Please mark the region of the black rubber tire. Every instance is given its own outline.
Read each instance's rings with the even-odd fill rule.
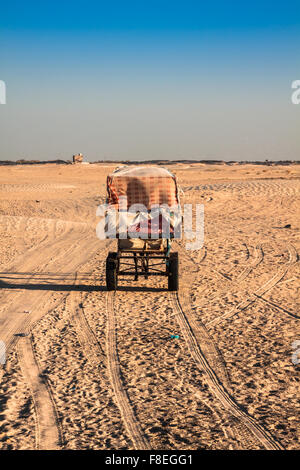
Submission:
[[[118,270],[119,262],[117,258],[117,253],[111,252],[109,252],[109,253],[106,260],[106,282],[107,290],[110,291],[116,290],[118,282]]]
[[[179,253],[175,252],[170,254],[169,262],[168,275],[168,290],[171,291],[178,291],[179,287],[179,265],[178,254]]]

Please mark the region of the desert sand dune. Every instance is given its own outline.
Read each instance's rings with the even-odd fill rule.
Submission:
[[[299,366],[291,359],[296,357],[293,343],[300,340],[299,319],[299,261],[300,245],[299,204],[300,178],[298,166],[233,166],[196,164],[171,166],[182,190],[182,203],[205,204],[205,243],[201,250],[186,251],[184,239],[174,243],[172,248],[180,254],[180,288],[178,295],[167,291],[165,278],[152,278],[135,281],[129,278],[121,279],[116,293],[107,293],[105,285],[105,257],[115,249],[115,241],[100,241],[96,236],[96,208],[105,201],[106,177],[115,166],[95,164],[91,165],[38,165],[0,168],[0,340],[6,344],[6,363],[0,366],[0,449],[299,449]]]

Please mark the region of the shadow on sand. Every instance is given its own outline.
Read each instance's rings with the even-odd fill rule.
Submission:
[[[92,292],[107,291],[105,284],[98,282],[93,273],[81,273],[77,278],[77,283],[75,284],[76,273],[34,273],[0,272],[0,289],[19,290],[30,290],[34,291],[39,290],[68,292],[66,291]],[[167,288],[143,286],[137,286],[130,284],[132,285],[122,285],[118,286],[117,291],[126,292],[164,292],[168,290]],[[94,284],[83,284],[82,281],[92,281]]]

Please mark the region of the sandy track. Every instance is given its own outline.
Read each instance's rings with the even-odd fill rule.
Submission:
[[[261,245],[257,245],[255,248],[254,252],[254,256],[252,262],[250,266],[246,266],[240,274],[236,277],[235,282],[241,282],[241,281],[246,279],[253,270],[262,262],[263,258],[263,251]]]
[[[208,327],[213,326],[218,323],[226,319],[230,318],[236,314],[240,311],[244,310],[264,294],[271,289],[281,280],[282,280],[287,273],[290,267],[294,265],[298,260],[298,255],[296,250],[292,245],[288,246],[289,259],[285,267],[279,269],[273,276],[251,295],[247,299],[242,301],[235,307],[227,312],[224,313],[221,317],[217,317],[206,324]]]
[[[18,279],[23,269],[30,273],[25,279],[12,299],[2,297],[2,311],[0,315],[0,336],[5,341],[7,354],[17,341],[18,356],[22,371],[31,391],[35,411],[36,429],[36,449],[57,449],[62,445],[63,440],[57,413],[50,384],[41,374],[41,370],[31,340],[31,330],[41,317],[53,309],[62,299],[53,298],[53,292],[47,288],[47,284],[42,285],[36,284],[36,278],[39,273],[55,269],[57,273],[64,270],[72,272],[94,254],[99,248],[94,242],[94,237],[89,236],[86,232],[86,226],[76,225],[66,223],[63,235],[50,239],[42,243],[34,250],[27,252],[16,261],[12,262],[2,278],[6,280],[4,286],[8,290],[18,287]],[[70,282],[70,276],[65,279],[63,274],[58,278],[62,285]],[[86,242],[91,246],[89,251],[82,251],[82,242]],[[71,280],[71,285],[75,283],[75,279]]]
[[[189,318],[189,322],[193,324],[193,333],[198,344],[201,344],[201,348],[205,356],[219,378],[226,388],[230,391],[231,387],[230,380],[224,359],[216,344],[203,323],[198,317],[197,322],[190,308],[190,289],[189,284],[184,277],[188,275],[181,270],[183,281],[180,290],[180,308],[183,307]],[[191,258],[188,257],[183,249],[177,244],[180,254],[183,258],[181,265],[185,263],[189,264],[189,275],[193,272],[199,275],[199,265],[201,265],[201,259],[196,265],[196,270],[193,268]],[[176,316],[178,312],[178,306],[176,302],[174,305],[174,298],[172,298]],[[204,259],[203,255],[202,259]]]
[[[15,334],[22,333],[22,329],[28,325],[28,318],[30,318],[30,322],[33,323],[38,320],[44,312],[39,309],[42,304],[43,306],[42,310],[47,310],[47,301],[51,296],[51,291],[35,289],[34,276],[42,270],[51,269],[51,266],[59,264],[59,260],[63,258],[66,265],[78,262],[79,257],[74,256],[82,251],[80,244],[80,239],[86,238],[84,234],[79,235],[71,232],[69,236],[65,234],[60,240],[53,240],[48,243],[41,246],[30,254],[26,253],[17,263],[13,263],[9,268],[16,272],[16,278],[17,280],[21,269],[32,273],[27,279],[25,285],[21,284],[19,292],[10,300],[8,297],[6,301],[2,298],[2,313],[0,313],[0,335],[6,345],[7,352],[16,339]],[[10,288],[18,286],[18,283],[14,284],[10,283],[5,283],[3,287]],[[27,290],[32,290],[29,297]],[[9,275],[11,271],[5,271]],[[41,257],[43,261],[41,265]]]
[[[267,431],[257,424],[255,420],[245,413],[232,398],[220,382],[216,374],[209,364],[206,358],[202,353],[193,333],[193,330],[181,306],[178,296],[179,295],[173,294],[173,301],[177,314],[177,318],[186,342],[187,342],[190,352],[195,361],[201,368],[206,373],[205,380],[210,388],[223,406],[227,411],[239,420],[241,424],[245,425],[264,447],[268,450],[282,449],[282,447]]]
[[[99,363],[103,363],[106,360],[104,352],[89,324],[84,313],[80,292],[74,291],[68,295],[67,300],[67,308],[71,313],[71,319],[75,326],[79,341],[89,360],[94,367],[98,367]],[[78,283],[77,278],[77,274],[76,272],[74,285],[76,286]]]
[[[212,407],[212,399],[194,365],[193,359],[189,357],[188,349],[182,340],[170,342],[168,332],[179,331],[176,327],[175,311],[169,298],[167,302],[161,294],[153,291],[146,304],[143,294],[127,292],[127,296],[130,303],[130,314],[124,315],[123,298],[126,294],[120,290],[115,293],[119,361],[123,387],[127,389],[131,406],[135,408],[137,418],[153,449],[166,448],[166,449],[179,448],[191,446],[195,449],[208,447],[212,444],[204,444],[200,434],[221,443],[229,428],[224,426],[224,413],[219,413]],[[226,448],[234,448],[235,439],[229,439],[226,443]],[[185,419],[192,423],[192,427],[185,425]],[[189,406],[187,419],[187,405]],[[214,447],[216,442],[211,441]],[[207,426],[211,426],[211,432]]]
[[[253,437],[268,450],[282,449],[282,447],[273,437],[239,406],[232,396],[230,379],[226,367],[225,362],[221,354],[200,318],[195,319],[190,307],[189,301],[191,286],[188,288],[188,283],[184,282],[184,278],[187,274],[186,269],[181,269],[182,272],[184,289],[180,289],[179,293],[172,293],[171,296],[177,318],[193,359],[206,374],[205,378],[210,389],[218,399],[223,407],[223,412],[226,411],[237,420],[228,419],[231,423],[230,432],[232,439],[244,446],[248,444],[250,449],[253,444]],[[244,279],[252,269],[260,263],[263,257],[260,244],[256,249],[254,258],[250,266],[245,268],[240,274],[236,276],[236,280]],[[184,258],[184,263],[192,265],[191,260],[179,246],[180,253]],[[201,262],[197,266],[197,270],[201,269]],[[188,274],[190,276],[192,266],[189,267]],[[248,433],[245,427],[249,430],[252,436]],[[218,412],[222,414],[222,410]]]
[[[291,317],[296,319],[300,319],[300,316],[282,307],[277,303],[275,303],[267,299],[266,299],[260,295],[259,295],[255,293],[252,295],[255,295],[257,298],[259,300],[266,303],[272,307],[274,307],[281,312]]]
[[[296,181],[273,181],[268,179],[268,180],[245,181],[235,182],[218,183],[201,185],[193,186],[185,186],[182,188],[184,192],[189,191],[214,191],[227,193],[228,192],[238,193],[240,194],[245,192],[249,195],[266,194],[270,196],[275,195],[281,194],[286,195],[294,195],[299,193],[299,182],[295,180]]]
[[[30,388],[34,405],[35,413],[35,420],[36,424],[35,435],[36,448],[40,450],[56,450],[60,448],[62,441],[60,426],[52,392],[49,384],[41,375],[41,371],[34,352],[30,337],[25,337],[17,345],[19,360],[23,374]]]
[[[128,434],[132,441],[135,449],[140,450],[150,450],[150,447],[142,431],[131,406],[127,392],[122,383],[121,371],[119,362],[117,349],[116,330],[115,314],[113,301],[114,293],[108,292],[107,297],[107,346],[108,370],[117,403],[120,409]]]
[[[19,191],[30,192],[51,191],[55,190],[72,189],[76,187],[73,185],[60,184],[56,184],[52,183],[54,184],[34,184],[36,185],[28,184],[1,184],[0,187],[0,191],[7,192],[12,192]]]

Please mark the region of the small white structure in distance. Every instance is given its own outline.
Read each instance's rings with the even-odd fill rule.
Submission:
[[[83,161],[83,154],[79,153],[80,154],[73,155],[73,164],[89,164],[89,162],[85,161]]]

